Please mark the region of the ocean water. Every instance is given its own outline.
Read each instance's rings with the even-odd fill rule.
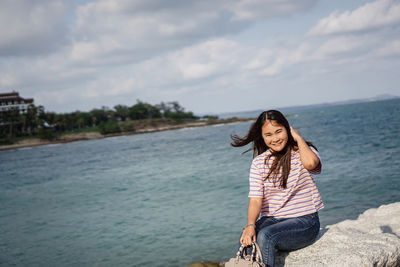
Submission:
[[[233,148],[229,146],[231,134],[244,135],[252,122],[246,122],[137,135],[115,137],[99,140],[76,142],[0,152],[0,266],[184,266],[201,260],[222,261],[234,256],[241,229],[246,222],[248,183],[248,173],[252,157],[251,153],[241,154],[247,148]],[[364,210],[400,200],[400,99],[386,101],[292,110],[287,114],[289,122],[308,140],[313,142],[319,150],[323,163],[322,174],[314,176],[326,207],[320,213],[322,227],[345,219],[355,219]]]

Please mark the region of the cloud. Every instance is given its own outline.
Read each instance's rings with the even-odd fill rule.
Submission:
[[[339,26],[325,28],[320,25],[323,20],[314,22],[317,38],[306,35],[305,25],[322,9],[319,5],[314,8],[316,0],[220,0],[189,1],[185,0],[110,0],[72,1],[50,0],[10,1],[0,2],[0,27],[3,35],[0,40],[0,89],[4,91],[17,90],[51,110],[67,111],[119,104],[132,105],[138,99],[151,103],[176,100],[190,110],[197,111],[244,109],[252,109],[254,101],[264,108],[268,101],[282,101],[280,105],[289,105],[288,98],[280,98],[281,93],[290,95],[294,104],[300,104],[291,88],[299,88],[323,99],[324,93],[321,88],[333,88],[335,81],[343,76],[350,77],[355,73],[366,80],[380,70],[397,69],[399,52],[399,25],[396,19],[398,4],[393,1],[379,1],[363,5],[351,12],[333,13],[324,20],[337,22]],[[365,9],[371,9],[370,4],[376,9],[377,19],[364,10],[361,15],[368,17],[362,28],[353,26],[358,13]],[[370,24],[381,25],[382,30],[376,31]],[[349,89],[352,78],[342,83]],[[389,88],[388,82],[382,79],[382,84]],[[304,16],[291,16],[303,12]],[[380,71],[382,76],[389,72]]]
[[[148,6],[137,1],[123,1],[119,2],[109,1],[100,1],[77,8],[77,26],[75,30],[71,59],[79,64],[123,64],[141,61],[201,40],[206,37],[218,35],[218,28],[221,24],[216,23],[216,28],[211,25],[216,22],[216,11],[207,12],[193,8],[182,12],[183,7],[177,10],[169,10],[161,7],[166,3],[151,1],[155,10],[151,13],[147,12]]]
[[[366,4],[352,11],[346,11],[340,14],[336,12],[331,13],[328,17],[321,19],[316,26],[309,31],[309,35],[320,35],[339,34],[375,30],[392,25],[398,25],[400,22],[400,3],[390,0],[377,0],[377,1]]]
[[[16,77],[13,75],[9,73],[5,73],[4,75],[0,76],[0,86],[9,87],[11,87],[15,85],[16,81]]]
[[[252,55],[252,58],[244,65],[243,69],[249,71],[256,71],[260,75],[270,76],[274,76],[278,75],[285,69],[295,64],[308,60],[308,53],[310,49],[310,45],[306,43],[302,43],[295,47],[291,47],[293,46],[283,48],[281,47],[273,47],[265,49],[261,49]]]
[[[189,96],[199,90],[204,90],[204,86],[208,86],[213,83],[217,87],[219,83],[218,79],[231,79],[230,76],[237,75],[240,70],[241,62],[245,57],[244,50],[237,42],[221,38],[186,47],[178,51],[174,51],[140,62],[127,64],[123,66],[115,67],[106,72],[101,68],[92,75],[90,79],[80,81],[79,86],[74,88],[70,91],[71,96],[65,99],[65,103],[71,103],[71,106],[75,106],[79,102],[101,102],[101,100],[106,98],[110,99],[107,105],[111,105],[117,104],[118,99],[122,104],[132,104],[136,99],[140,99],[154,103],[162,101],[170,101],[179,99],[183,95]],[[72,94],[79,98],[72,97]],[[115,103],[110,104],[110,100]]]
[[[230,9],[234,15],[234,20],[249,20],[262,19],[268,17],[273,17],[284,16],[292,14],[301,11],[307,10],[311,8],[316,2],[316,0],[305,0],[299,1],[283,0],[279,1],[273,0],[242,0],[240,1],[233,1]]]
[[[363,71],[367,72],[371,69],[386,65],[396,64],[399,48],[398,38],[400,31],[400,4],[398,1],[386,0],[379,0],[362,5],[352,11],[346,11],[339,14],[337,11],[322,19],[309,31],[306,37],[313,47],[313,52],[309,55],[309,59],[319,66],[324,66],[320,69],[325,73],[334,72],[339,72],[345,69]],[[318,36],[318,38],[308,38],[311,36]]]
[[[142,61],[166,52],[172,51],[204,41],[240,32],[259,20],[280,16],[284,16],[305,10],[314,4],[317,0],[281,1],[261,1],[257,0],[245,1],[226,0],[222,1],[189,1],[177,0],[164,2],[160,0],[142,1],[122,1],[102,0],[97,2],[89,3],[78,8],[76,14],[77,20],[73,35],[73,45],[71,52],[70,59],[77,64],[91,64],[95,65],[122,64]]]
[[[313,59],[320,60],[324,60],[330,58],[335,59],[342,58],[346,58],[353,59],[356,55],[363,54],[374,49],[374,45],[376,45],[374,38],[371,38],[371,36],[342,36],[330,39],[329,39],[319,46],[313,54]]]
[[[260,74],[269,76],[273,76],[278,74],[285,68],[289,67],[289,66],[300,62],[306,59],[306,55],[310,47],[306,44],[301,44],[298,48],[291,50],[278,50],[275,58],[271,64],[265,68],[260,71]]]
[[[67,42],[66,37],[67,30],[65,18],[66,9],[62,2],[58,0],[42,0],[38,1],[24,0],[3,0],[0,4],[0,56],[30,56],[40,54],[46,54],[56,50]]]
[[[394,40],[396,41],[392,41],[386,44],[382,47],[378,49],[376,54],[379,56],[385,57],[394,56],[400,56],[400,40]]]
[[[172,65],[174,65],[185,80],[199,79],[208,77],[228,71],[230,67],[236,63],[238,53],[240,53],[240,47],[236,42],[224,39],[216,39],[218,40],[209,41],[190,47],[188,47],[170,56],[170,61]]]

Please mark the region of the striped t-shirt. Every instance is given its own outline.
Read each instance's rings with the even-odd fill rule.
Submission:
[[[250,186],[249,197],[259,197],[263,198],[260,216],[270,216],[284,218],[296,217],[316,212],[322,209],[324,206],[314,180],[311,174],[319,174],[321,171],[321,160],[319,154],[314,148],[310,146],[311,150],[316,154],[320,161],[319,165],[316,169],[309,171],[304,167],[300,159],[299,150],[292,152],[291,159],[291,168],[287,182],[287,188],[283,189],[280,185],[280,173],[272,173],[269,178],[266,178],[269,172],[269,168],[273,163],[273,156],[265,163],[265,159],[272,153],[268,150],[254,158],[251,166],[249,178]]]

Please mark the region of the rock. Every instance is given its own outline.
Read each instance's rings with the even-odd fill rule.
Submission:
[[[289,253],[279,252],[276,259],[276,266],[283,266],[288,267],[293,266],[338,266],[342,267],[351,266],[372,266],[377,267],[384,266],[391,267],[400,266],[400,202],[387,205],[383,205],[376,209],[369,209],[359,216],[357,220],[346,220],[336,224],[328,226],[324,229],[322,229],[315,243],[303,249],[295,251]]]
[[[215,262],[200,262],[202,263],[198,263],[192,264],[186,267],[222,267],[222,264]]]

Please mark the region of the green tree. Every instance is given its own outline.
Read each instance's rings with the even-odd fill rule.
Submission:
[[[43,138],[52,139],[55,135],[54,131],[58,132],[69,131],[89,127],[98,126],[103,133],[111,133],[121,131],[118,121],[124,121],[128,118],[135,120],[143,119],[170,118],[177,120],[197,119],[192,112],[185,112],[185,109],[176,101],[166,103],[162,102],[158,105],[154,105],[137,100],[136,104],[130,107],[122,105],[116,105],[113,110],[105,106],[98,109],[93,109],[88,112],[74,111],[76,112],[58,114],[54,112],[46,112],[43,106],[37,106],[30,104],[25,112],[21,112],[16,108],[4,112],[0,112],[0,137],[5,138],[6,136],[13,137],[19,135],[31,135],[37,133]],[[123,131],[135,131],[132,125]]]
[[[162,117],[165,118],[165,114],[169,113],[170,111],[171,113],[171,106],[163,102],[162,102],[159,104],[155,105],[155,106],[160,112]]]
[[[174,101],[169,103],[172,107],[173,111],[177,113],[184,113],[184,108],[181,106],[180,105],[177,101]]]
[[[132,120],[149,119],[157,118],[161,118],[161,114],[159,109],[157,107],[153,106],[150,104],[142,102],[138,99],[136,104],[129,108],[129,116]]]
[[[125,121],[129,116],[129,107],[124,105],[116,105],[115,107],[114,105],[115,114],[116,112],[116,117],[120,119],[121,121]]]
[[[105,111],[107,118],[107,122],[112,121],[110,122],[115,122],[117,121],[117,117],[115,111],[112,111],[114,110],[108,108],[108,107],[103,106],[103,110]]]
[[[100,124],[99,125],[100,130],[101,134],[104,134],[117,133],[121,132],[121,130],[117,122],[109,121],[111,122],[104,122]]]
[[[164,113],[164,117],[167,118],[171,118],[177,120],[183,120],[188,119],[190,120],[195,119],[199,119],[191,112],[187,112],[183,111],[186,110],[176,101],[172,101],[174,102],[169,102],[167,105],[166,112]]]
[[[43,120],[50,126],[51,126],[51,127],[55,125],[56,121],[56,113],[54,112],[45,112]]]
[[[216,115],[205,115],[204,114],[203,119],[210,120],[218,120],[219,117]]]
[[[37,113],[37,108],[34,104],[30,104],[27,109],[26,113],[27,125],[27,130],[30,135],[36,131],[38,124],[38,120],[37,116],[38,112]]]
[[[27,127],[26,129],[27,121],[27,117],[25,113],[24,112],[21,112],[20,116],[19,114],[19,121],[20,121],[22,125],[21,126],[21,133],[24,135],[28,134],[27,133]]]
[[[19,117],[19,109],[14,107],[13,107],[8,111],[9,115],[8,120],[10,126],[9,129],[9,137],[15,137],[15,133],[14,128],[17,123],[18,125]]]
[[[44,129],[44,125],[45,111],[44,107],[41,105],[40,104],[37,108],[37,114],[36,118],[38,127],[40,129]]]
[[[92,109],[90,112],[92,118],[93,124],[93,126],[97,126],[101,123],[103,122],[107,122],[108,118],[107,116],[106,109],[105,111],[103,107],[102,109]]]

